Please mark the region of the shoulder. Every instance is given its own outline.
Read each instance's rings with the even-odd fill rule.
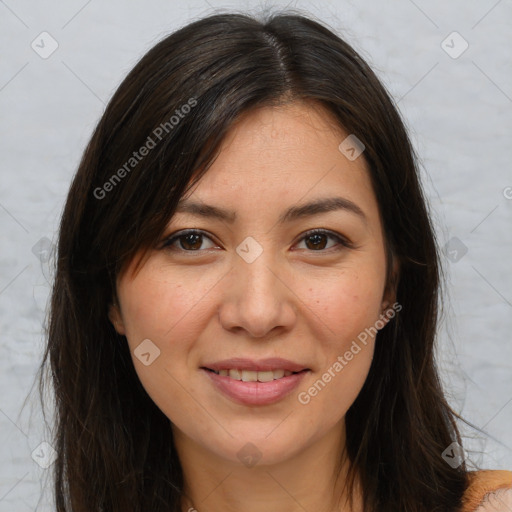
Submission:
[[[498,470],[481,470],[468,472],[469,484],[463,498],[463,506],[460,512],[508,512],[512,510],[512,471]]]

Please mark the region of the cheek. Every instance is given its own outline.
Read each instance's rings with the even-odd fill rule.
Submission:
[[[147,393],[158,407],[169,417],[174,417],[178,414],[197,414],[189,395],[182,391],[188,380],[188,368],[187,363],[193,339],[197,338],[204,327],[201,322],[202,312],[205,305],[204,297],[209,288],[207,282],[186,283],[186,279],[169,278],[149,266],[141,270],[134,280],[126,280],[119,283],[118,294],[121,306],[126,335],[134,367],[139,379]],[[140,356],[145,353],[150,354],[146,360]],[[138,348],[145,346],[144,352]],[[174,397],[171,402],[169,396]]]
[[[329,279],[321,282],[312,283],[308,288],[305,296],[309,297],[307,305],[318,317],[319,321],[329,328],[330,338],[337,339],[338,343],[345,341],[352,337],[356,337],[359,333],[376,322],[381,312],[384,279],[380,273],[372,271],[365,272],[353,270],[345,270],[335,274],[331,275]]]
[[[312,282],[302,293],[307,291],[309,298],[305,311],[310,310],[311,325],[319,327],[316,333],[316,353],[319,366],[307,385],[300,390],[302,394],[298,396],[299,402],[307,407],[312,414],[322,416],[328,424],[333,424],[343,416],[356,398],[365,382],[372,361],[374,349],[375,323],[378,319],[381,311],[382,294],[385,282],[381,266],[375,263],[364,268],[358,267],[348,268],[331,275],[328,280]]]
[[[332,279],[320,286],[310,286],[308,289],[311,299],[308,305],[312,312],[311,318],[317,318],[316,325],[321,325],[323,334],[316,336],[317,359],[319,366],[305,385],[299,391],[297,399],[310,418],[321,417],[325,428],[331,427],[344,416],[357,397],[365,382],[371,365],[374,351],[374,325],[379,316],[382,297],[381,291],[384,284],[380,277],[371,273],[363,274],[348,271],[339,275],[338,279]]]
[[[188,373],[194,369],[194,341],[200,338],[201,333],[205,330],[213,296],[212,289],[220,277],[205,273],[199,277],[196,272],[192,277],[185,272],[172,272],[165,266],[150,263],[142,269],[133,280],[124,279],[118,283],[118,292],[125,331],[133,363],[140,380],[148,393],[157,404],[165,410],[169,395],[180,397],[183,383],[188,382]],[[143,358],[139,358],[138,354],[145,353],[138,347],[147,347],[151,355],[147,358],[152,362],[145,366]],[[179,405],[178,397],[175,402],[176,407],[186,409],[191,405],[186,401]],[[143,340],[150,340],[150,344]]]
[[[198,325],[198,314],[201,310],[209,289],[212,285],[207,278],[189,282],[186,276],[176,277],[171,277],[161,270],[149,268],[141,271],[134,280],[125,283],[119,287],[119,294],[127,336],[130,343],[140,339],[150,338],[161,345],[178,336],[174,336],[181,328],[193,328]]]

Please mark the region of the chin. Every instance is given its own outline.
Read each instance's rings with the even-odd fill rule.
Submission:
[[[263,428],[259,425],[252,429],[244,429],[238,434],[230,430],[234,437],[226,435],[222,441],[212,444],[210,438],[206,447],[218,456],[227,460],[232,463],[245,466],[249,468],[275,465],[286,462],[302,452],[310,443],[304,438],[303,433],[300,437],[294,435],[289,430],[283,429],[279,432],[279,422],[273,422],[272,426]]]

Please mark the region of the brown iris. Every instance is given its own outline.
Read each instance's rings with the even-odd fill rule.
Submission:
[[[320,234],[316,233],[318,234],[313,234],[307,237],[306,238],[306,246],[310,249],[324,249],[326,245],[328,236],[324,234]],[[309,244],[310,241],[312,241],[312,244]]]
[[[202,243],[202,235],[195,233],[189,233],[191,234],[184,235],[180,237],[180,244],[183,249],[194,250],[200,248]]]

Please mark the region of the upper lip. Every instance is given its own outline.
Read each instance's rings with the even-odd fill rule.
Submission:
[[[303,365],[283,358],[269,358],[258,360],[253,360],[246,358],[233,358],[205,364],[202,368],[218,371],[228,369],[232,369],[252,371],[262,371],[285,370],[293,372],[299,372],[308,368]]]

